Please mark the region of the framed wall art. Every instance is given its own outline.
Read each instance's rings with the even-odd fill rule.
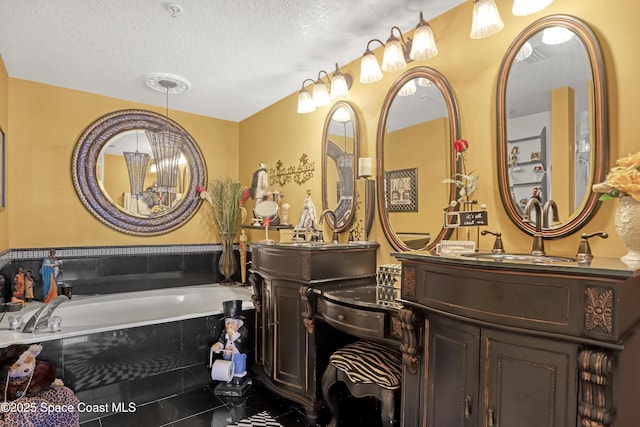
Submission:
[[[417,185],[417,168],[404,169],[385,172],[385,182],[386,204],[388,212],[418,212]]]

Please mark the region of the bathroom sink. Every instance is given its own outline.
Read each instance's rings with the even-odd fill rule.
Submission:
[[[502,253],[503,254],[493,253],[466,253],[460,255],[467,257],[481,259],[486,259],[498,261],[516,261],[533,263],[537,264],[541,264],[561,262],[576,262],[575,258],[544,255],[518,254]]]

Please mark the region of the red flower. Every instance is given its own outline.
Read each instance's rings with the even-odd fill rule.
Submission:
[[[205,187],[201,185],[199,185],[196,187],[196,191],[199,193],[203,193],[202,192],[206,191]]]
[[[241,200],[240,202],[240,206],[244,206],[245,202],[246,202],[250,195],[249,190],[247,189],[245,189],[242,194]]]
[[[465,152],[469,145],[467,141],[464,139],[459,139],[455,141],[454,142],[453,146],[454,150],[458,153],[462,153]]]

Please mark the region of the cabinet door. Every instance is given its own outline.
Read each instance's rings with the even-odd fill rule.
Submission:
[[[430,319],[429,360],[427,398],[427,427],[470,427],[476,425],[478,406],[479,344],[480,329],[466,324],[445,319],[434,317]]]
[[[480,416],[482,426],[509,427],[571,427],[576,425],[577,397],[576,385],[577,345],[482,329],[481,364],[484,371],[481,377],[481,390],[484,390],[485,399]]]
[[[306,389],[306,361],[308,349],[306,338],[306,331],[300,314],[304,311],[299,293],[298,287],[287,284],[280,284],[276,281],[272,281],[273,324],[273,331],[274,337],[273,380],[302,391]]]

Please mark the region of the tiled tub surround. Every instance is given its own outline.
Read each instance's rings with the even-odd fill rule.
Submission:
[[[12,342],[41,342],[44,348],[42,356],[57,364],[64,381],[72,387],[81,401],[88,405],[108,405],[107,412],[81,413],[81,421],[106,416],[112,409],[112,403],[124,402],[124,407],[131,402],[139,405],[205,386],[211,382],[210,373],[207,367],[210,346],[223,330],[221,319],[222,301],[230,299],[242,299],[245,321],[253,340],[254,313],[249,288],[240,286],[201,285],[192,287],[75,298],[62,304],[54,314],[62,317],[62,330],[58,332],[41,332],[30,334],[7,331],[6,319],[0,323],[1,348]],[[249,354],[250,361],[255,358]]]
[[[204,245],[139,246],[119,247],[58,248],[56,256],[61,262],[61,281],[73,284],[73,295],[91,295],[145,290],[219,282],[222,278],[217,268],[217,264],[221,251],[221,245],[217,244]],[[6,283],[3,295],[6,300],[10,295],[10,284],[18,266],[23,266],[25,270],[31,270],[36,280],[34,291],[36,299],[42,299],[42,282],[39,272],[42,260],[49,252],[48,247],[38,249],[14,249],[0,254],[0,274],[4,275]],[[233,279],[240,281],[240,268]],[[239,254],[236,250],[236,260],[239,267]]]

